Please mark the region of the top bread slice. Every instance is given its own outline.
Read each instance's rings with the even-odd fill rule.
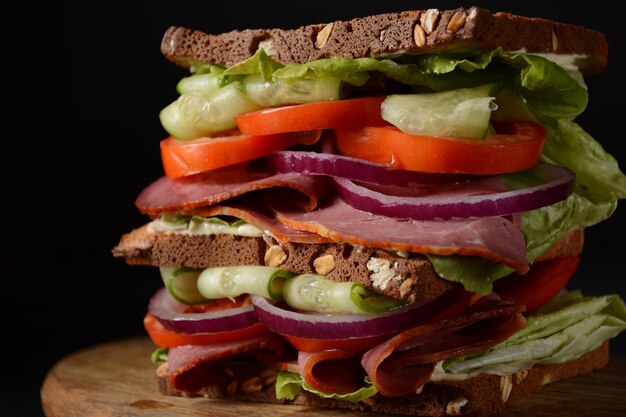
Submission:
[[[285,64],[290,62],[303,63],[324,58],[343,57],[351,59],[363,57],[391,57],[395,55],[453,52],[475,49],[493,49],[500,47],[507,51],[523,51],[533,53],[565,54],[578,56],[576,63],[583,74],[589,75],[601,72],[606,68],[608,59],[608,43],[603,33],[576,25],[561,23],[545,19],[524,17],[502,12],[493,13],[485,8],[472,7],[441,11],[435,9],[408,11],[376,15],[349,20],[303,26],[296,29],[258,29],[236,30],[221,34],[213,35],[181,27],[172,27],[167,30],[162,41],[161,50],[167,59],[185,68],[204,63],[218,64],[228,67],[245,60],[262,48],[274,59]]]

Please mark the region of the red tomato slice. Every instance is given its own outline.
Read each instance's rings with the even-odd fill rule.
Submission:
[[[224,343],[238,340],[247,339],[269,334],[269,330],[261,323],[255,324],[246,328],[225,332],[210,333],[188,334],[177,333],[169,330],[162,326],[149,311],[144,318],[144,326],[153,342],[158,346],[164,348],[168,348],[185,345],[202,345],[220,343]]]
[[[284,338],[297,349],[300,351],[309,352],[317,352],[336,349],[354,352],[361,352],[369,349],[381,343],[393,335],[384,334],[383,335],[361,338],[339,339],[315,339],[292,336],[283,335]]]
[[[545,129],[542,125],[530,122],[493,122],[498,133],[481,140],[473,139],[409,135],[394,127],[366,127],[358,129],[335,129],[337,147],[341,154],[383,164],[387,164],[392,168],[423,172],[481,174],[499,174],[519,171],[530,168],[537,163],[542,152],[545,139]]]
[[[261,157],[272,152],[292,147],[298,144],[314,144],[319,138],[321,133],[316,131],[285,134],[257,135],[238,134],[227,136],[195,139],[191,141],[178,141],[171,136],[160,143],[162,161],[165,173],[170,178],[176,178],[201,172],[212,170]]]
[[[354,99],[310,103],[260,110],[241,115],[236,118],[237,125],[242,133],[253,135],[263,135],[286,132],[292,132],[338,128],[355,128],[365,126],[381,126],[389,124],[380,116],[380,106],[385,97],[369,97]]]
[[[494,290],[501,298],[526,306],[526,311],[531,312],[536,310],[555,297],[567,284],[578,267],[580,260],[578,256],[553,259],[534,263],[528,273],[521,275],[514,273],[506,277],[496,281],[494,284]]]

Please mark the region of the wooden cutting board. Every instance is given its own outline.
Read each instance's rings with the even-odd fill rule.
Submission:
[[[230,417],[252,416],[261,417],[279,417],[295,415],[318,416],[321,411],[305,407],[265,404],[256,404],[195,398],[168,397],[158,394],[153,366],[149,359],[154,347],[149,338],[134,338],[95,346],[71,355],[59,361],[48,373],[41,389],[42,406],[47,417],[97,416],[102,417],[180,417],[197,416]],[[626,357],[613,358],[610,364],[602,370],[546,386],[539,392],[510,405],[509,409],[498,417],[626,417]],[[325,417],[364,417],[373,414],[339,410],[324,410]]]

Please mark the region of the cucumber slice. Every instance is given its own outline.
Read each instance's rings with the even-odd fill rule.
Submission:
[[[190,93],[182,95],[175,101],[162,110],[160,114],[160,120],[164,128],[173,136],[179,140],[190,140],[231,129],[236,126],[235,117],[241,114],[259,109],[245,94],[240,91],[241,86],[239,82],[233,82],[209,94]]]
[[[210,73],[205,73],[203,74],[199,74],[184,78],[179,81],[176,88],[180,95],[196,93],[205,94],[212,93],[220,89],[220,77]]]
[[[525,104],[521,96],[520,96],[511,89],[505,88],[500,91],[496,94],[495,101],[497,108],[493,113],[491,118],[492,120],[507,121],[515,121],[522,120],[536,122],[538,121],[532,114]]]
[[[495,86],[491,84],[472,88],[466,88],[435,93],[396,95],[390,95],[382,102],[381,111],[382,118],[394,125],[404,132],[415,135],[441,136],[483,138],[488,128],[490,116],[495,107],[492,103],[494,97],[490,96]]]
[[[361,284],[350,282],[339,282],[328,279],[320,275],[310,274],[303,274],[286,281],[283,287],[283,296],[286,303],[290,306],[299,310],[326,313],[341,313],[356,314],[379,313],[389,310],[405,303],[404,301],[381,295],[367,289]]]
[[[393,298],[388,296],[382,295],[365,287],[365,286],[359,283],[353,283],[350,296],[355,305],[365,312],[374,313],[382,313],[406,304],[408,301]]]
[[[296,104],[323,101],[339,100],[341,85],[341,80],[334,77],[318,77],[311,79],[283,79],[273,82],[267,82],[260,74],[248,76],[243,80],[248,97],[256,104],[263,107],[270,107],[288,104]]]
[[[163,281],[170,295],[179,302],[186,304],[196,304],[206,302],[207,300],[198,290],[197,283],[201,270],[195,269],[176,267],[161,267],[160,270]]]
[[[224,267],[208,268],[202,271],[199,276],[197,285],[198,289],[203,296],[209,299],[214,299],[227,297],[234,298],[242,294],[251,294],[278,300],[282,299],[282,290],[285,280],[294,276],[295,274],[289,271],[267,266],[239,266],[235,267]]]

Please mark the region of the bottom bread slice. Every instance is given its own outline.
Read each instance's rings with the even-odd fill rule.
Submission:
[[[382,413],[433,417],[456,416],[490,416],[502,410],[511,402],[541,389],[544,385],[577,375],[587,373],[606,366],[609,360],[609,344],[607,340],[598,348],[574,360],[562,364],[538,365],[512,375],[502,376],[484,374],[457,381],[428,382],[419,393],[393,398],[384,397],[378,394],[362,402],[354,403],[348,401],[323,398],[303,390],[292,400],[280,400],[276,398],[274,386],[276,371],[255,366],[234,370],[228,368],[226,373],[231,376],[222,383],[210,386],[192,394],[177,391],[169,385],[167,373],[167,363],[162,363],[157,369],[158,386],[161,393],[166,395],[189,396],[200,396],[216,399],[227,399],[239,401],[302,405],[318,408],[339,408]]]

